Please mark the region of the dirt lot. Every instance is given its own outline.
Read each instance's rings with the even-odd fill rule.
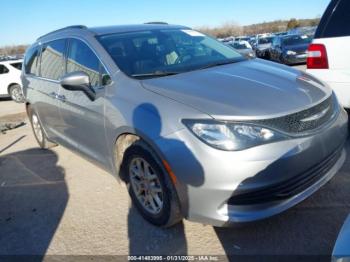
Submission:
[[[336,238],[344,220],[350,212],[350,156],[341,170],[329,183],[307,200],[286,212],[266,220],[233,228],[218,228],[186,221],[170,229],[159,229],[145,222],[131,205],[125,185],[119,183],[110,175],[61,146],[48,150],[39,150],[28,124],[22,127],[9,131],[5,135],[0,134],[0,255],[29,254],[42,256],[47,255],[102,255],[157,254],[225,255],[252,255],[257,257],[263,255],[330,255]],[[23,113],[24,108],[10,101],[0,101],[0,112],[19,106],[12,114]],[[349,153],[350,144],[346,145]]]

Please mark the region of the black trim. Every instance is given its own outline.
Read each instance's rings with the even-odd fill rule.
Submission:
[[[289,179],[263,188],[258,190],[253,190],[249,192],[241,193],[233,196],[226,202],[230,205],[246,205],[261,204],[270,202],[279,201],[290,198],[302,192],[323,178],[336,163],[340,157],[342,152],[343,146],[339,148],[327,157],[321,162],[315,165],[304,172],[296,175]]]

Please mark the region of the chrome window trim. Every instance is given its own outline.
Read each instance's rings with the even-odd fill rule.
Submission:
[[[76,36],[61,36],[63,37],[59,37],[53,38],[47,41],[39,41],[37,44],[39,48],[40,56],[40,67],[39,71],[41,75],[41,50],[43,45],[50,42],[57,40],[61,40],[63,39],[69,41],[70,38],[76,39],[81,41],[89,47],[95,55],[110,77],[112,76],[111,72],[110,71],[106,65],[100,58],[98,54],[94,48],[84,39],[80,37]],[[58,80],[50,79],[41,76],[37,76],[32,74],[28,74],[24,72],[24,73],[25,76],[29,75],[29,76],[38,78],[42,80],[45,80],[56,83],[60,83],[59,82]],[[99,87],[101,88],[109,86],[113,84],[113,81],[110,81],[112,82],[108,85]],[[65,59],[68,54],[68,48],[65,52]],[[69,46],[70,45],[66,46],[69,47]]]

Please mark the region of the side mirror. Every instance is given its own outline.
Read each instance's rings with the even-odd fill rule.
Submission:
[[[81,91],[85,93],[91,101],[95,101],[95,95],[96,95],[94,90],[91,86],[90,80],[88,74],[82,71],[79,71],[75,72],[69,73],[62,77],[60,81],[61,86],[67,90],[74,91]]]

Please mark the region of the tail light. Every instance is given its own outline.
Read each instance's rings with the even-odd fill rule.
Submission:
[[[310,69],[327,69],[329,68],[327,54],[326,47],[322,44],[310,44],[308,48],[307,55],[308,53],[307,60],[307,68]]]

